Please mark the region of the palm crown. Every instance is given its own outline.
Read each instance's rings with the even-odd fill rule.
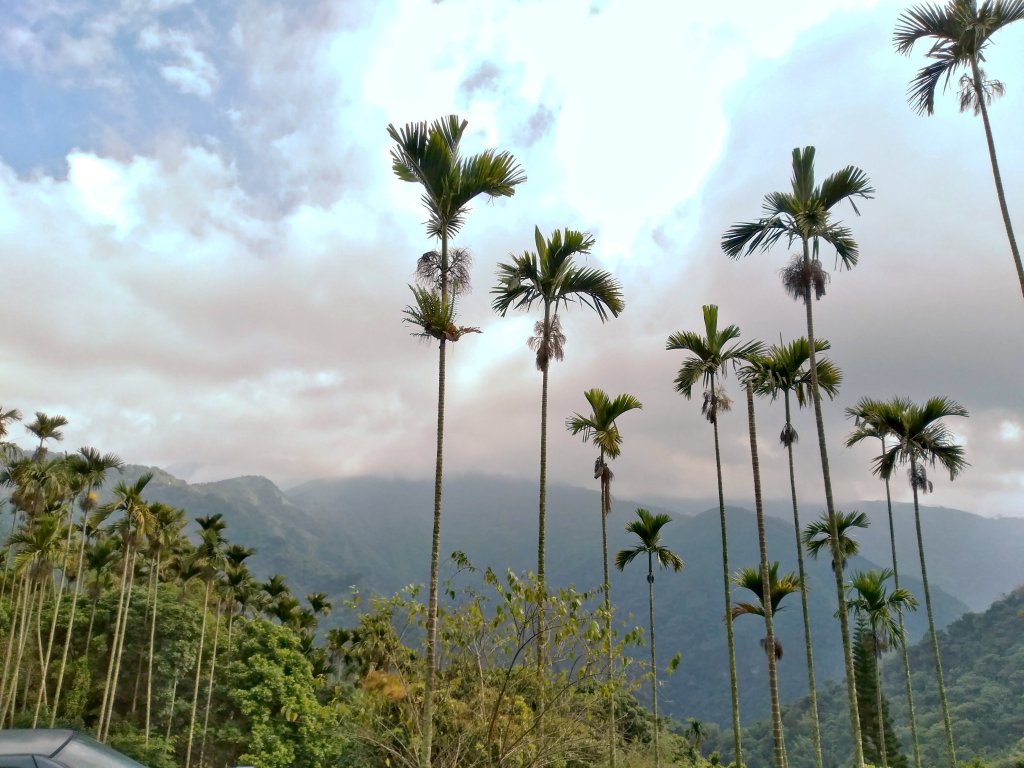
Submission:
[[[908,87],[908,100],[917,112],[930,115],[934,112],[935,93],[940,83],[946,89],[952,77],[960,70],[969,70],[984,60],[984,51],[994,33],[1006,25],[1024,18],[1024,0],[986,0],[979,4],[973,0],[953,0],[944,5],[924,4],[908,9],[900,15],[893,37],[895,49],[902,54],[909,54],[918,40],[931,39],[932,44],[925,56],[931,61],[919,71]],[[1001,83],[981,83],[985,93],[978,93],[971,75],[965,74],[961,87],[961,111],[974,107],[977,112],[979,100],[1002,92]]]
[[[885,450],[875,461],[873,471],[885,479],[890,479],[897,466],[909,465],[912,483],[920,490],[926,491],[931,489],[923,465],[941,466],[948,471],[952,481],[967,465],[962,446],[954,444],[952,431],[939,420],[951,416],[968,417],[968,412],[959,403],[944,397],[932,397],[923,405],[917,405],[906,398],[898,397],[888,401],[864,399],[853,409],[848,409],[847,413],[858,417],[858,425],[845,444],[852,446],[868,438],[892,437],[893,445]]]
[[[431,217],[426,221],[428,234],[433,237],[451,237],[461,229],[468,206],[472,199],[481,194],[491,197],[511,197],[516,186],[527,179],[511,153],[489,149],[479,154],[465,157],[461,153],[459,145],[468,123],[453,114],[429,124],[425,121],[410,123],[399,129],[392,125],[388,125],[388,133],[395,143],[391,151],[393,171],[400,180],[422,184],[424,191],[421,198]]]
[[[892,647],[901,647],[905,641],[905,631],[899,619],[904,611],[917,609],[917,600],[906,588],[897,587],[890,593],[886,586],[886,581],[893,576],[893,571],[889,569],[855,572],[849,585],[849,610],[864,615],[868,620],[876,653]]]
[[[492,289],[494,311],[503,316],[511,309],[531,309],[536,302],[545,308],[545,320],[537,324],[536,337],[530,341],[537,354],[537,368],[543,371],[551,359],[562,359],[563,340],[557,314],[559,309],[573,303],[591,308],[604,323],[610,316],[617,317],[624,307],[621,286],[609,272],[576,264],[573,257],[589,254],[594,242],[592,235],[569,229],[555,230],[547,240],[535,226],[536,252],[526,252],[513,258],[511,262],[498,264],[498,285]]]
[[[740,336],[740,329],[735,324],[718,329],[718,305],[703,305],[705,335],[701,336],[698,332],[686,331],[676,332],[667,339],[666,350],[682,350],[692,353],[685,360],[678,372],[675,381],[675,389],[689,399],[692,395],[693,387],[700,381],[704,387],[709,387],[715,377],[726,373],[730,364],[734,366],[740,362],[761,353],[764,349],[760,341],[729,344]]]
[[[593,388],[583,394],[592,407],[592,413],[589,417],[577,413],[566,420],[566,428],[574,435],[581,435],[585,441],[591,441],[607,458],[616,458],[621,452],[622,438],[616,423],[617,418],[632,409],[642,409],[642,403],[632,395],[624,393],[612,399],[601,389]]]
[[[790,192],[779,191],[766,194],[762,205],[763,215],[758,221],[735,224],[722,236],[722,248],[730,258],[737,258],[758,251],[767,251],[784,236],[790,244],[799,241],[810,244],[815,261],[818,257],[819,241],[823,240],[834,247],[841,265],[849,269],[857,264],[858,248],[849,228],[831,221],[831,209],[844,201],[849,201],[857,214],[855,198],[871,198],[875,192],[863,170],[850,165],[830,175],[819,185],[815,185],[814,168],[815,147],[809,146],[802,149],[794,148],[792,155],[793,173]]]
[[[622,570],[637,557],[643,554],[648,554],[664,568],[672,568],[675,572],[681,570],[684,564],[679,556],[661,544],[660,533],[662,528],[671,521],[671,516],[663,513],[653,514],[644,508],[637,508],[637,518],[626,525],[626,532],[635,534],[641,540],[635,547],[618,551],[614,561],[617,568]]]

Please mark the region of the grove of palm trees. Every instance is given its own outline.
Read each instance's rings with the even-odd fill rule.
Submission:
[[[471,149],[470,121],[451,115],[386,127],[391,159],[373,170],[418,199],[417,214],[398,209],[393,220],[424,227],[421,256],[409,259],[411,302],[393,313],[410,337],[406,358],[437,354],[436,379],[393,371],[411,389],[430,391],[430,441],[416,448],[432,459],[433,496],[408,502],[430,525],[430,538],[417,543],[422,579],[390,595],[348,588],[349,574],[393,567],[392,561],[345,552],[326,567],[341,583],[302,595],[287,572],[253,572],[259,556],[278,557],[233,532],[253,524],[227,502],[202,514],[157,499],[171,475],[127,465],[120,454],[64,441],[76,420],[5,401],[0,408],[0,475],[11,520],[0,550],[0,729],[69,727],[88,733],[152,768],[355,768],[660,768],[664,766],[758,768],[925,768],[936,753],[948,768],[1021,768],[1024,741],[991,760],[975,731],[982,704],[952,695],[947,631],[936,617],[936,572],[946,565],[929,558],[929,521],[919,497],[943,490],[990,455],[958,432],[974,408],[972,391],[945,391],[945,360],[924,356],[916,363],[930,395],[894,393],[885,371],[844,371],[845,348],[832,342],[829,300],[856,266],[874,256],[858,242],[857,218],[873,216],[886,191],[867,168],[818,168],[814,125],[793,124],[788,178],[773,179],[771,192],[736,178],[749,204],[719,225],[720,239],[698,247],[744,282],[754,263],[776,258],[778,283],[759,288],[787,301],[800,334],[786,339],[768,316],[739,328],[728,291],[670,307],[636,344],[665,338],[653,347],[678,372],[657,382],[631,367],[634,351],[606,343],[618,319],[645,301],[644,289],[601,250],[603,229],[572,220],[535,221],[533,231],[509,232],[505,257],[473,246],[470,223],[481,205],[514,206],[530,193],[529,169],[507,148]],[[951,0],[909,8],[896,19],[892,43],[900,55],[924,51],[926,63],[908,86],[910,108],[932,115],[938,92],[958,86],[961,109],[981,116],[1000,214],[1023,294],[1024,277],[999,164],[988,107],[1006,88],[983,68],[995,33],[1024,17],[1024,0]],[[715,486],[718,538],[714,546],[716,620],[697,630],[723,652],[708,660],[659,628],[667,615],[687,622],[680,592],[693,552],[666,539],[682,513],[615,504],[614,482],[633,446],[651,440],[644,420],[703,458],[701,475],[681,467],[671,479],[680,495]],[[445,481],[467,471],[463,432],[478,428],[495,444],[513,439],[512,422],[530,425],[529,467],[491,467],[494,474],[536,478],[536,504],[516,518],[536,542],[535,567],[519,572],[505,562],[485,562],[451,546]],[[566,556],[548,538],[562,510],[551,503],[551,467],[569,455],[594,497],[592,583],[561,583],[550,566]],[[516,413],[497,397],[486,425],[464,417],[460,394],[499,385],[489,366],[512,352],[527,347],[540,382],[540,408]],[[664,712],[665,681],[680,670],[714,664],[729,722],[679,721]],[[887,520],[841,505],[834,468],[843,452],[868,450],[862,485],[886,493]],[[728,500],[740,498],[755,512],[757,558],[738,563]],[[916,558],[899,560],[892,494],[912,500]],[[769,537],[765,489],[768,482],[786,489],[786,547]],[[490,325],[466,318],[474,263],[489,275]],[[891,556],[877,568],[861,568],[860,539],[869,527],[887,529]],[[815,643],[841,648],[841,677],[830,681],[816,673]],[[644,592],[646,615],[634,616],[613,597],[623,583]],[[800,613],[802,648],[779,638],[782,612]],[[658,410],[643,393],[652,388],[678,393],[674,409]],[[760,650],[738,647],[736,624],[757,626]],[[915,647],[906,618],[921,607],[928,635]],[[812,630],[811,604],[827,603],[835,614]],[[697,399],[701,429],[677,427]],[[891,307],[893,327],[927,322]],[[515,335],[523,312],[535,312],[531,336]],[[787,701],[779,691],[794,679],[807,696]],[[811,461],[797,462],[800,435],[816,449]],[[276,521],[276,541],[285,542],[296,519]],[[1004,676],[1024,683],[1017,651]],[[764,679],[765,688],[742,685],[742,668]],[[578,386],[578,370],[599,371],[606,377]],[[809,577],[816,561],[829,570],[826,585]],[[359,455],[360,441],[347,439],[338,451]],[[610,532],[629,535],[629,547],[618,550]],[[845,391],[850,380],[873,385],[865,391]],[[846,434],[825,427],[848,417]],[[928,273],[907,290],[928,290]]]

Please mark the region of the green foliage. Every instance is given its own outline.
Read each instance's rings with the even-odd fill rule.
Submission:
[[[273,625],[264,620],[242,620],[235,626],[239,636],[235,648],[236,655],[224,668],[221,684],[228,702],[221,720],[231,723],[238,736],[237,741],[223,740],[218,750],[233,755],[234,762],[269,768],[289,768],[296,765],[318,768],[334,764],[344,748],[344,739],[340,736],[338,710],[317,700],[317,686],[310,663],[300,650],[297,634],[288,628]]]

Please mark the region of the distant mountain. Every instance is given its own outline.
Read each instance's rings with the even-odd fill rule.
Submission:
[[[297,594],[324,590],[336,601],[348,596],[353,585],[363,592],[389,594],[411,583],[424,583],[428,576],[432,482],[375,478],[317,480],[283,492],[265,478],[251,477],[191,485],[158,471],[147,496],[188,509],[191,517],[221,512],[229,523],[228,538],[259,550],[249,563],[258,577],[283,572]],[[667,714],[723,723],[729,719],[728,673],[724,637],[718,509],[687,515],[668,509],[677,518],[665,530],[666,543],[687,561],[682,574],[660,573],[655,580],[660,657],[666,662],[678,650],[683,656],[678,672],[664,683],[663,700]],[[446,479],[442,554],[463,550],[475,565],[522,571],[536,569],[536,488],[532,482],[499,477],[469,476]],[[1009,591],[1019,580],[1020,558],[1007,556],[1001,537],[1013,535],[1003,523],[952,510],[926,509],[926,530],[938,623],[943,627],[968,609],[968,602]],[[551,584],[573,584],[582,589],[595,589],[601,581],[599,498],[596,490],[556,485],[549,490],[548,575]],[[826,562],[809,562],[809,574],[816,669],[819,679],[840,678],[842,667],[832,577]],[[766,713],[768,701],[759,621],[746,616],[735,624],[744,720]],[[783,700],[795,700],[806,693],[799,600],[794,595],[778,618],[778,633],[786,650],[781,681]],[[613,597],[622,626],[644,625],[646,613],[646,583],[642,567],[634,566],[623,573],[613,572]],[[757,563],[756,527],[752,511],[730,507],[729,520],[731,571]],[[781,503],[772,505],[767,523],[770,556],[781,561],[783,569],[795,571],[794,535]],[[860,533],[865,558],[852,560],[851,568],[877,567],[890,561],[885,514],[862,502],[875,521],[871,529]],[[638,504],[617,498],[609,524],[610,553],[633,544],[623,528]],[[907,586],[920,595],[913,537],[898,530]],[[923,612],[910,618],[911,637],[922,637],[926,626]],[[966,541],[980,555],[967,567]],[[342,612],[335,612],[334,623],[351,620]],[[445,559],[442,578],[455,572]],[[980,590],[979,569],[990,582]],[[953,535],[931,535],[951,527]],[[132,467],[128,479],[145,469]]]

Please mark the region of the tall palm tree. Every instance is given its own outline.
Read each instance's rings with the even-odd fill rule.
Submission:
[[[812,289],[818,299],[823,295],[828,277],[819,260],[821,243],[834,247],[839,265],[848,268],[855,266],[859,258],[858,247],[849,228],[832,220],[832,209],[847,200],[858,214],[855,198],[871,198],[874,193],[866,174],[858,167],[848,166],[826,177],[819,186],[815,184],[814,166],[815,148],[809,147],[793,149],[791,190],[768,193],[764,198],[761,218],[755,221],[735,224],[722,236],[722,249],[732,259],[760,251],[768,251],[783,237],[790,245],[799,241],[802,249],[783,272],[784,287],[795,299],[803,301],[805,308],[809,357],[811,398],[814,409],[828,518],[833,524],[836,512],[834,503],[821,404],[821,389],[818,377],[813,317]],[[855,768],[862,768],[863,764],[850,632],[845,604],[845,592],[841,573],[834,569],[843,650],[850,723],[853,734]],[[832,540],[838,542],[838,533],[832,525]]]
[[[68,657],[82,584],[82,571],[86,561],[85,554],[89,536],[88,517],[98,504],[97,497],[94,491],[102,485],[108,472],[114,469],[122,471],[124,464],[123,460],[113,453],[101,454],[95,448],[84,447],[68,458],[68,466],[71,474],[77,481],[81,489],[78,495],[78,502],[82,515],[80,545],[78,554],[74,589],[53,703],[49,727],[53,728],[56,722]]]
[[[147,675],[146,706],[144,741],[148,747],[151,721],[153,672],[159,589],[164,552],[170,550],[180,542],[183,528],[186,522],[186,514],[183,510],[158,502],[150,503],[149,528],[147,535],[149,554],[153,561],[150,616],[150,630]]]
[[[610,583],[608,563],[607,518],[611,510],[610,486],[613,475],[606,461],[620,456],[622,439],[616,420],[628,411],[642,408],[640,401],[628,393],[619,394],[613,401],[602,389],[594,388],[583,393],[592,409],[590,416],[575,414],[566,420],[566,428],[574,435],[582,435],[583,439],[592,442],[600,451],[595,463],[594,477],[600,481],[603,580],[605,632],[605,646],[609,687],[609,762],[613,767],[615,763],[615,696],[610,684],[612,679],[612,652]]]
[[[800,536],[802,530],[797,499],[793,447],[800,437],[792,422],[790,394],[795,394],[799,407],[806,405],[810,379],[808,366],[809,352],[806,338],[802,337],[788,343],[771,346],[766,354],[753,360],[749,368],[758,394],[775,398],[782,392],[785,409],[785,422],[779,438],[787,452],[803,622],[815,768],[822,768],[823,762],[813,660],[813,653],[803,552]],[[841,371],[826,357],[818,357],[816,362],[819,387],[830,399],[834,399],[842,379]],[[819,338],[816,342],[816,351],[820,353],[830,349],[830,342]]]
[[[122,570],[117,613],[99,721],[97,728],[97,739],[106,741],[113,712],[116,689],[118,684],[136,568],[136,558],[142,534],[147,526],[150,512],[148,504],[142,499],[142,493],[153,477],[152,473],[143,473],[133,485],[120,481],[113,489],[113,499],[96,510],[100,515],[109,515],[116,512],[121,515],[113,524],[115,530],[120,531],[123,548],[122,553]]]
[[[595,240],[588,234],[568,229],[554,231],[547,240],[535,226],[535,252],[525,252],[509,262],[498,264],[498,285],[492,290],[494,311],[504,317],[510,309],[530,310],[536,303],[543,310],[543,318],[536,323],[528,345],[536,352],[535,363],[542,376],[538,548],[538,581],[543,591],[545,580],[547,429],[549,369],[551,360],[563,360],[565,339],[559,317],[559,309],[577,303],[593,310],[603,323],[610,316],[617,317],[624,307],[620,285],[608,271],[577,265],[575,257],[589,254]]]
[[[939,465],[949,473],[951,481],[967,466],[962,447],[954,442],[952,432],[941,420],[951,416],[967,417],[968,413],[962,405],[948,398],[935,396],[922,405],[918,405],[905,398],[896,398],[875,408],[874,412],[878,430],[892,437],[894,444],[875,460],[874,472],[884,478],[891,478],[897,467],[907,466],[914,501],[915,523],[926,608],[950,766],[956,768],[956,759],[954,741],[942,671],[939,645],[934,622],[921,527],[918,494],[932,491],[932,483],[928,480],[927,467]],[[870,435],[855,432],[847,441],[847,445],[853,445]]]
[[[652,683],[652,701],[655,724],[654,735],[655,767],[660,768],[659,730],[657,691],[657,672],[655,648],[654,597],[653,589],[654,581],[653,563],[656,558],[661,568],[671,568],[676,572],[680,571],[684,564],[679,556],[661,543],[661,529],[671,521],[671,517],[665,513],[652,514],[646,509],[638,508],[636,512],[638,519],[632,521],[626,525],[626,532],[635,534],[639,540],[638,544],[630,549],[620,550],[615,557],[615,565],[621,571],[638,556],[646,553],[648,562],[649,608],[649,629]]]
[[[902,54],[909,54],[918,40],[929,39],[932,45],[925,56],[932,61],[920,70],[908,88],[908,100],[917,113],[931,115],[934,110],[935,93],[941,81],[944,90],[958,70],[966,70],[959,80],[961,112],[971,109],[982,118],[999,205],[1021,289],[1024,295],[1024,268],[1014,234],[1007,206],[987,108],[995,96],[1003,95],[1004,87],[1000,81],[987,79],[981,64],[985,59],[984,52],[996,31],[1024,18],[1024,0],[983,0],[980,4],[975,0],[951,0],[941,6],[930,3],[921,4],[904,11],[899,17],[893,38],[895,49]]]
[[[846,409],[846,416],[855,420],[855,430],[847,439],[847,445],[855,444],[871,437],[880,440],[882,453],[886,453],[887,435],[879,416],[879,409],[884,410],[884,403],[870,398],[862,398],[855,406]],[[904,672],[905,693],[907,698],[915,768],[921,768],[921,760],[909,660],[909,653],[906,643],[899,644]],[[900,582],[895,540],[895,530],[889,478],[883,478],[885,484],[893,576],[895,588],[900,589]],[[898,616],[901,631],[906,630],[903,626],[903,615],[901,611]],[[855,440],[854,435],[859,435]]]
[[[200,542],[195,552],[194,556],[202,568],[202,578],[204,582],[204,597],[201,618],[200,638],[197,650],[192,701],[188,732],[185,748],[185,768],[191,765],[196,716],[198,707],[200,685],[210,597],[223,565],[223,548],[224,542],[221,532],[223,525],[220,514],[197,518],[200,529]]]
[[[870,631],[870,641],[876,658],[875,669],[876,704],[878,720],[878,746],[883,768],[889,768],[886,747],[882,688],[879,661],[883,652],[891,648],[905,646],[905,633],[902,615],[906,610],[916,610],[918,600],[907,590],[898,586],[890,593],[884,584],[894,573],[888,569],[853,573],[849,588],[850,598],[848,608],[855,614],[866,618]]]
[[[387,132],[395,143],[391,152],[393,173],[402,181],[420,184],[423,188],[422,201],[428,213],[427,234],[441,241],[437,297],[442,309],[449,304],[449,241],[461,229],[471,201],[480,195],[491,197],[510,197],[526,177],[511,153],[488,150],[476,155],[463,156],[459,146],[468,123],[453,114],[429,124],[425,121],[406,124],[401,130],[390,124]],[[442,497],[446,337],[438,338],[439,349],[437,426],[433,526],[426,636],[426,674],[421,728],[422,734],[421,765],[430,768],[433,731],[433,708],[436,662],[437,597]]]
[[[763,500],[761,488],[759,457],[757,442],[754,401],[755,375],[750,373],[757,370],[756,360],[761,355],[753,355],[742,373],[745,383],[748,417],[748,424],[755,498],[755,509],[760,560],[760,572],[763,584],[771,585],[764,518]],[[768,664],[770,695],[770,706],[772,718],[775,768],[785,768],[785,751],[780,702],[778,688],[776,643],[773,616],[774,606],[770,600],[763,604],[763,615],[766,631],[765,639]]]
[[[704,387],[703,413],[713,427],[722,548],[725,618],[730,674],[733,734],[736,766],[742,764],[738,690],[731,608],[730,575],[728,561],[727,529],[721,466],[718,420],[718,412],[728,410],[730,403],[726,395],[718,389],[718,378],[725,375],[730,367],[762,352],[761,342],[731,343],[741,335],[738,326],[731,325],[718,329],[718,307],[714,305],[703,305],[704,335],[690,331],[676,332],[667,339],[667,350],[684,350],[690,354],[684,361],[675,379],[675,389],[689,400],[692,396],[694,387],[699,383]]]

